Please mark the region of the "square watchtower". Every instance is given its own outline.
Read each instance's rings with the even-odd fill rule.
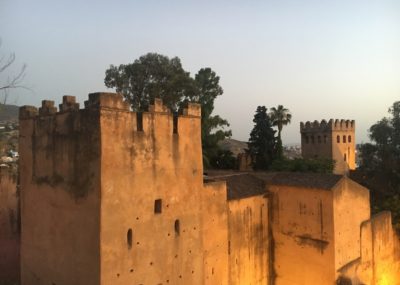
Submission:
[[[355,169],[355,120],[337,120],[330,119],[328,123],[326,120],[302,123],[300,123],[301,141],[302,154],[303,158],[327,158],[335,160],[336,164],[335,165],[334,173],[339,174],[344,174],[351,170]]]
[[[65,96],[58,111],[53,101],[43,101],[41,108],[25,106],[20,108],[20,145],[21,221],[22,225],[21,244],[21,277],[23,285],[62,284],[88,285],[165,284],[203,284],[203,256],[201,228],[201,190],[203,186],[202,156],[200,130],[200,105],[190,103],[181,116],[176,117],[157,99],[148,112],[136,113],[131,111],[121,95],[110,93],[92,93],[82,110],[73,96]]]

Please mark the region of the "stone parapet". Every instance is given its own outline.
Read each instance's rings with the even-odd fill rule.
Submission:
[[[55,114],[57,111],[57,107],[54,106],[54,101],[48,100],[44,100],[42,101],[42,105],[39,109],[39,115],[42,116],[46,116]]]
[[[40,108],[26,105],[19,108],[19,117],[21,120],[44,116],[49,116],[62,113],[82,110],[79,103],[76,102],[76,96],[64,95],[61,104],[59,104],[59,112],[55,106],[54,101],[48,100],[43,100]],[[84,109],[96,110],[97,109],[110,109],[122,111],[130,111],[130,104],[124,100],[122,94],[99,92],[94,93],[90,93],[88,99],[84,103]],[[200,104],[188,102],[186,107],[182,111],[181,115],[186,116],[201,117],[201,108]],[[161,99],[156,98],[153,104],[149,106],[148,113],[158,113],[171,114],[170,109],[164,105]]]
[[[162,99],[157,98],[154,100],[154,104],[150,105],[149,108],[149,112],[152,113],[170,113],[170,109],[167,106],[163,105],[163,103]]]
[[[129,111],[130,109],[129,103],[123,100],[123,96],[121,94],[111,93],[97,92],[95,93],[90,93],[89,96],[89,100],[85,101],[85,108],[88,109],[95,109],[106,108],[120,110]]]
[[[76,103],[76,99],[75,96],[71,96],[65,95],[63,98],[62,104],[59,105],[60,112],[77,111],[79,110],[79,103]]]
[[[36,107],[32,106],[31,106],[26,105],[19,108],[19,119],[21,120],[30,119],[36,117],[38,114],[38,110]]]
[[[354,131],[355,129],[355,122],[354,120],[334,119],[330,119],[328,122],[324,119],[320,122],[316,120],[313,122],[308,121],[304,123],[305,122],[300,122],[300,133],[317,132],[340,131]]]
[[[201,105],[196,103],[191,103],[189,102],[186,108],[183,109],[183,114],[184,116],[188,116],[201,117]]]

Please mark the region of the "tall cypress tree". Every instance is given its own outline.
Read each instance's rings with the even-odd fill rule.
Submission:
[[[250,134],[250,138],[248,144],[248,150],[252,160],[254,170],[265,170],[269,168],[273,161],[276,157],[276,145],[277,141],[275,135],[275,131],[272,127],[272,122],[267,112],[267,108],[264,106],[258,106],[253,120],[254,126]]]

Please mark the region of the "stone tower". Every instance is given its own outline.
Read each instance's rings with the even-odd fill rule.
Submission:
[[[300,123],[302,154],[303,158],[327,158],[335,160],[336,162],[334,173],[339,174],[347,173],[349,169],[351,170],[355,169],[355,121],[346,120],[330,119],[327,123],[324,119],[320,122],[316,121],[312,122]]]
[[[174,117],[158,99],[148,112],[139,113],[131,112],[121,95],[110,93],[93,93],[85,103],[85,109],[80,109],[73,96],[64,96],[58,112],[53,101],[43,101],[41,108],[26,106],[20,108],[20,151],[22,232],[21,237],[21,276],[23,285],[56,284],[94,285],[143,284],[203,284],[204,269],[201,221],[201,190],[203,186],[203,176],[200,128],[200,105],[190,103],[181,116]]]

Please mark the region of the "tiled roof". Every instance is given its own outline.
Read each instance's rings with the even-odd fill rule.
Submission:
[[[250,172],[246,173],[236,172],[225,172],[221,173],[215,172],[217,173],[210,173],[206,180],[221,181],[226,181],[227,185],[227,199],[230,200],[239,199],[266,194],[266,186],[271,185],[277,185],[297,187],[321,189],[330,190],[337,184],[342,177],[341,175],[328,174],[308,173],[282,172]]]
[[[340,175],[329,174],[309,173],[302,173],[290,172],[288,173],[277,173],[269,182],[268,180],[268,185],[280,185],[300,187],[309,188],[324,189],[329,190],[333,188],[340,180],[344,176]]]

